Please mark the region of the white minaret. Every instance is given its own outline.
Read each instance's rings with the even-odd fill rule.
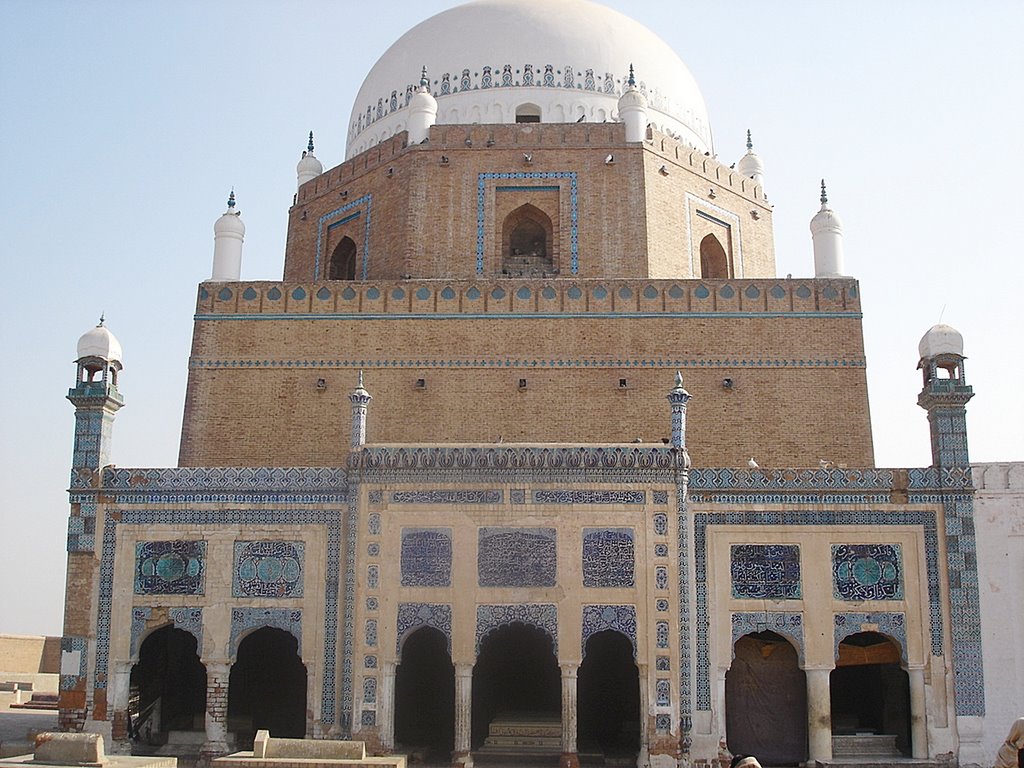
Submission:
[[[825,182],[822,178],[821,187],[821,207],[810,223],[813,245],[815,276],[820,278],[839,277],[844,276],[844,262],[842,238],[842,223],[839,217],[828,205]]]
[[[240,218],[240,212],[235,211],[235,197],[233,189],[228,198],[228,210],[218,218],[214,226],[215,241],[212,276],[209,281],[220,282],[235,282],[240,280],[240,274],[242,247],[246,227]]]
[[[436,101],[429,89],[429,82],[425,66],[422,70],[420,84],[410,100],[409,105],[409,116],[407,124],[408,140],[410,144],[420,144],[429,137],[429,128],[436,123],[438,106]]]
[[[321,175],[323,171],[323,167],[319,160],[315,157],[314,152],[313,132],[310,130],[307,148],[303,153],[296,169],[297,173],[297,187],[301,188],[302,185]]]
[[[737,162],[736,171],[742,175],[753,179],[755,183],[763,187],[764,185],[764,165],[758,154],[753,151],[753,148],[750,130],[748,128],[746,141],[747,153]]]
[[[617,107],[620,119],[626,125],[626,142],[641,142],[645,140],[648,121],[647,114],[648,101],[645,95],[636,85],[633,67],[631,63],[627,85],[618,101]]]

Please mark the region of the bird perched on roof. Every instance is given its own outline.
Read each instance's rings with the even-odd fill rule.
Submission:
[[[758,464],[752,456],[747,462],[747,466],[751,469],[755,469],[760,468]]]

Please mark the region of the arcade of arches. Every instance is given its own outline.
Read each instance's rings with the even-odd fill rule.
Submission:
[[[827,735],[837,753],[888,750],[890,758],[918,756],[923,749],[924,733],[916,734],[922,744],[912,744],[910,676],[901,667],[900,648],[893,640],[876,632],[860,632],[841,641],[835,669],[804,672],[795,647],[784,637],[768,630],[739,637],[734,647],[734,659],[725,677],[727,747],[734,754],[756,754],[765,765],[796,765],[808,761],[809,730],[822,720],[821,715],[830,713],[831,729]],[[809,705],[809,697],[821,698],[820,672],[828,672],[826,699]]]

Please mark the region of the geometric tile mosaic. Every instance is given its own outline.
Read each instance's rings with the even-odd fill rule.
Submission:
[[[231,627],[228,648],[229,658],[235,659],[237,655],[238,643],[252,631],[265,627],[280,629],[293,635],[297,642],[296,652],[301,658],[302,648],[302,631],[301,627],[302,611],[298,609],[288,609],[235,607],[231,611]]]
[[[173,627],[190,633],[197,641],[196,652],[197,656],[202,656],[202,607],[176,607],[168,609],[168,617]],[[130,652],[133,659],[138,658],[140,640],[152,615],[153,608],[146,606],[133,607],[130,631]]]
[[[872,629],[895,640],[898,646],[902,660],[906,664],[907,656],[906,623],[904,614],[900,612],[873,612],[869,613],[853,613],[835,614],[834,619],[834,648],[835,658],[839,659],[839,646],[845,638],[863,631],[862,625],[876,625],[878,630]]]
[[[801,598],[800,579],[800,551],[798,545],[783,545],[733,544],[730,549],[730,565],[732,584],[732,597],[739,598],[780,600],[785,599],[797,599]]]
[[[401,585],[406,586],[449,586],[451,582],[452,544],[452,532],[450,528],[403,528],[401,535]]]
[[[629,528],[601,529],[586,528],[583,531],[583,549],[582,556],[583,586],[588,587],[632,587],[634,583],[634,552],[633,529]]]
[[[797,646],[799,664],[804,662],[804,642],[803,617],[801,613],[767,612],[735,612],[731,614],[732,636],[731,644],[732,652],[732,658],[735,658],[735,644],[742,636],[769,631],[785,636]]]
[[[478,563],[479,585],[483,587],[497,587],[554,586],[556,582],[556,532],[554,528],[485,528],[478,529]]]
[[[868,600],[895,600],[903,598],[901,547],[897,544],[850,544],[832,546],[833,596],[838,599],[855,601]]]
[[[232,593],[234,597],[301,597],[303,593],[304,544],[300,541],[235,541],[234,546],[234,559]]]
[[[150,541],[137,543],[134,593],[140,595],[203,595],[203,585],[206,545],[205,541],[179,541]]]

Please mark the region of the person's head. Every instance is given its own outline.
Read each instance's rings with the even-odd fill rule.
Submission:
[[[729,768],[762,768],[757,758],[751,755],[738,754],[733,757]]]

